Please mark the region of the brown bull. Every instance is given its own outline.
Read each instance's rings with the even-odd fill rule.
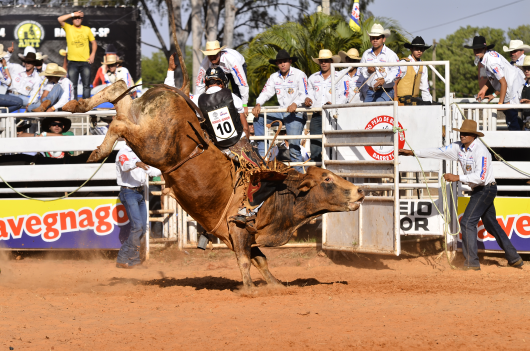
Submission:
[[[228,222],[227,218],[236,214],[243,199],[244,187],[234,187],[236,174],[230,160],[210,142],[197,157],[188,159],[200,143],[204,144],[204,136],[195,112],[182,97],[163,87],[149,89],[140,99],[133,100],[128,96],[116,103],[117,116],[110,125],[102,145],[92,153],[89,162],[96,162],[108,155],[118,137],[123,137],[143,162],[162,170],[167,187],[171,187],[179,205],[209,232],[221,239],[231,250],[235,251],[245,288],[253,287],[250,275],[250,263],[257,268],[269,284],[280,284],[269,271],[266,258],[258,247],[263,246],[279,246],[287,243],[295,230],[308,221],[326,212],[353,211],[358,209],[365,195],[361,189],[329,171],[310,166],[306,174],[301,174],[291,169],[288,176],[279,187],[278,191],[268,198],[260,209],[256,221],[257,234],[251,235],[246,230]],[[87,100],[73,101],[63,108],[73,112],[85,112],[104,102],[113,101],[128,89],[123,81],[119,81]],[[175,166],[184,161],[179,167],[172,171]]]

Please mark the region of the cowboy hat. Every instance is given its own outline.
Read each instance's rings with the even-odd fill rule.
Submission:
[[[66,56],[67,54],[67,50],[63,49],[61,49],[60,48],[59,53],[61,56]]]
[[[378,37],[382,35],[383,35],[386,37],[390,36],[391,35],[391,31],[388,29],[384,29],[382,25],[377,23],[374,23],[369,33],[367,30],[367,34],[372,37]]]
[[[50,124],[56,121],[61,122],[64,126],[62,133],[63,133],[67,132],[70,128],[72,123],[70,119],[63,117],[46,117],[41,123],[42,129],[45,131],[49,131]]]
[[[418,36],[414,38],[411,43],[406,43],[405,42],[404,47],[409,49],[416,48],[423,48],[427,49],[431,47],[431,45],[426,45],[422,37],[420,36]]]
[[[67,73],[65,69],[61,67],[60,67],[55,63],[51,63],[47,65],[45,70],[38,75],[41,76],[48,76],[61,77],[65,77]]]
[[[106,55],[111,54],[117,54],[117,51],[114,45],[113,44],[109,44],[106,46],[105,53]]]
[[[317,58],[312,58],[313,61],[318,64],[320,63],[319,60],[324,59],[332,59],[333,61],[333,63],[340,63],[341,58],[337,55],[333,55],[331,51],[326,49],[324,49],[319,51],[319,57]]]
[[[486,39],[482,36],[475,36],[473,39],[473,43],[470,47],[470,45],[464,45],[464,48],[471,49],[481,49],[485,48],[489,50],[490,49],[491,49],[495,46],[494,44],[488,45],[486,43]]]
[[[216,41],[207,41],[206,44],[205,49],[204,51],[200,50],[202,51],[204,55],[208,56],[212,56],[217,54],[219,52],[226,48],[228,46],[224,46],[220,47],[220,44],[218,40],[214,40]]]
[[[36,59],[37,61],[41,61],[46,59],[49,57],[46,55],[42,55],[42,53],[41,52],[37,52],[36,55]]]
[[[478,131],[477,128],[477,121],[467,119],[463,121],[461,128],[453,128],[454,131],[457,131],[463,133],[469,133],[474,134],[480,137],[484,137],[484,134]]]
[[[2,58],[8,54],[8,52],[4,51],[4,47],[3,44],[0,44],[0,58]]]
[[[23,54],[21,54],[19,53],[18,55],[20,59],[24,58],[28,53],[33,52],[31,53],[36,53],[36,51],[34,47],[30,46],[29,46],[27,47],[26,47]]]
[[[517,64],[517,66],[522,68],[523,67],[529,67],[530,65],[530,55],[525,57],[523,62],[521,63],[523,64]]]
[[[100,63],[103,65],[109,65],[118,63],[122,63],[123,61],[119,59],[117,55],[113,54],[108,54],[104,56],[103,59],[104,62]]]
[[[530,47],[529,45],[525,45],[521,40],[511,40],[509,44],[509,47],[503,46],[503,51],[505,52],[509,52],[519,50],[524,50],[525,53],[530,52]]]
[[[293,64],[294,63],[299,59],[296,57],[291,57],[289,53],[285,50],[281,49],[277,54],[275,59],[269,59],[269,63],[274,64],[276,64],[277,59],[278,60],[291,59]]]
[[[354,60],[361,60],[361,58],[357,49],[353,48],[352,48],[347,51],[348,52],[340,51],[339,51],[338,55],[340,56],[341,60],[342,63],[346,63],[346,57],[347,57]]]
[[[29,63],[34,63],[38,61],[37,58],[36,54],[34,52],[30,52],[25,56],[21,57],[21,61]]]

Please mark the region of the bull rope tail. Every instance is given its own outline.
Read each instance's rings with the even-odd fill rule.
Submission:
[[[279,125],[274,137],[271,142],[267,151],[266,155],[265,162],[268,162],[270,154],[269,153],[276,140],[277,137],[281,131],[283,124],[280,120],[275,120],[269,125],[271,126],[276,122],[278,122]]]
[[[110,155],[110,153],[102,162],[93,174],[81,185],[76,189],[70,193],[58,198],[45,200],[41,199],[33,198],[21,193],[14,188],[0,176],[0,179],[11,189],[16,193],[21,196],[25,198],[30,200],[34,200],[44,202],[50,202],[60,200],[66,198],[80,190],[83,187],[96,175]],[[116,141],[113,146],[111,152],[112,152],[117,144],[118,141]]]
[[[414,152],[413,148],[411,146],[405,138],[405,141],[410,150],[412,151],[420,167],[421,171],[426,187],[430,200],[440,216],[442,217],[444,224],[443,228],[444,244],[444,251],[445,251],[448,263],[452,269],[458,269],[450,262],[449,255],[447,249],[447,235],[456,236],[461,232],[461,227],[458,218],[457,208],[455,200],[455,195],[451,186],[450,187],[451,197],[457,221],[458,226],[458,230],[454,233],[450,232],[451,212],[449,205],[448,196],[446,191],[447,187],[447,183],[443,176],[446,174],[442,174],[441,178],[442,198],[442,210],[441,212],[431,195],[426,176],[421,163],[419,159]],[[406,130],[397,127],[393,127],[393,133],[400,133]]]

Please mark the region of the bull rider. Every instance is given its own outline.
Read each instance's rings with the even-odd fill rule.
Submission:
[[[463,171],[463,175],[457,175],[448,173],[443,176],[446,181],[467,183],[472,189],[472,194],[461,221],[462,243],[462,251],[465,258],[463,270],[480,270],[477,242],[477,225],[481,218],[487,232],[494,236],[498,244],[505,252],[505,256],[510,267],[521,268],[524,262],[512,244],[508,236],[501,227],[496,218],[496,212],[494,202],[497,192],[497,186],[492,169],[492,157],[486,146],[477,138],[485,135],[477,130],[477,123],[472,120],[465,120],[460,129],[454,127],[453,130],[460,132],[460,141],[441,148],[433,148],[413,151],[404,149],[399,149],[399,155],[406,156],[412,156],[459,161]]]

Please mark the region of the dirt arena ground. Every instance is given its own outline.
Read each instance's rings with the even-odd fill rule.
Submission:
[[[146,270],[121,270],[114,267],[115,254],[86,254],[79,257],[71,253],[49,254],[41,253],[23,254],[17,260],[4,252],[0,264],[0,350],[229,350],[242,349],[284,350],[337,350],[352,349],[375,350],[448,350],[515,350],[530,349],[530,262],[521,270],[506,267],[503,257],[483,256],[481,272],[452,271],[444,258],[437,255],[397,258],[393,257],[334,253],[320,256],[315,249],[265,249],[273,274],[284,282],[285,289],[267,289],[254,267],[251,274],[259,287],[251,295],[240,292],[240,276],[233,253],[226,250],[180,252],[174,247],[153,252]]]

